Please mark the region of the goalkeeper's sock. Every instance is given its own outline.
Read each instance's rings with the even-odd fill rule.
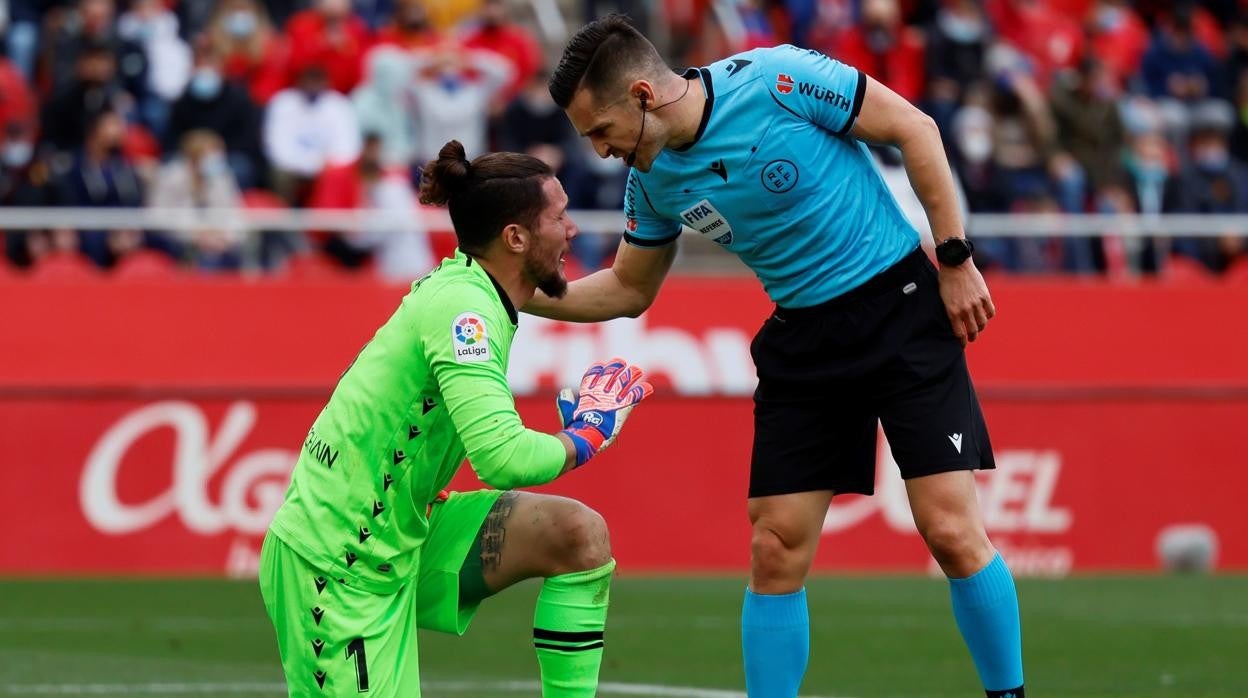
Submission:
[[[751,698],[795,698],[807,667],[809,652],[809,623],[805,587],[797,592],[779,595],[756,594],[747,588],[742,613],[742,641],[747,694]]]
[[[579,698],[595,696],[604,646],[604,632],[608,606],[611,575],[617,564],[612,560],[599,568],[546,578],[539,594],[534,617],[534,644],[541,672],[542,698]]]
[[[953,610],[957,625],[971,654],[979,676],[988,696],[994,698],[1023,698],[1023,674],[1020,624],[1017,594],[1013,578],[1003,559],[998,553],[988,565],[970,577],[958,579],[949,578]]]

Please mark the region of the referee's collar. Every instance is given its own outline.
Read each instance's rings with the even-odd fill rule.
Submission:
[[[518,326],[518,314],[514,305],[509,296],[501,285],[486,269],[483,265],[476,263],[476,265],[489,279],[497,293],[499,298],[505,309],[512,324]],[[465,258],[465,266],[470,268],[474,266],[475,260],[473,256],[461,250],[456,251]]]
[[[681,75],[686,79],[701,78],[705,94],[704,107],[697,130],[692,141],[679,147],[670,148],[677,152],[684,152],[689,150],[698,143],[707,126],[714,106],[714,92],[710,70],[703,68],[696,68],[690,67]]]

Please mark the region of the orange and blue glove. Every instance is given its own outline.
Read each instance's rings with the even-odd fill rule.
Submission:
[[[613,443],[632,409],[645,398],[654,392],[651,384],[643,380],[644,374],[641,368],[629,365],[624,359],[614,358],[608,361],[593,364],[582,377],[578,394],[566,388],[560,392],[557,401],[564,433],[571,439],[576,449],[576,467],[580,466]]]

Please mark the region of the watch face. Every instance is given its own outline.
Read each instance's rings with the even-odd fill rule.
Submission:
[[[937,248],[937,258],[940,263],[950,266],[955,266],[960,264],[970,257],[972,248],[968,240],[960,238],[952,238],[941,243]]]

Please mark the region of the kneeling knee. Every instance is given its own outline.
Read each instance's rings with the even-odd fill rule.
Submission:
[[[608,529],[605,520],[598,512],[578,502],[561,513],[557,520],[557,529],[559,533],[558,556],[561,567],[566,568],[566,572],[594,569],[608,563],[611,559],[611,553]]]

